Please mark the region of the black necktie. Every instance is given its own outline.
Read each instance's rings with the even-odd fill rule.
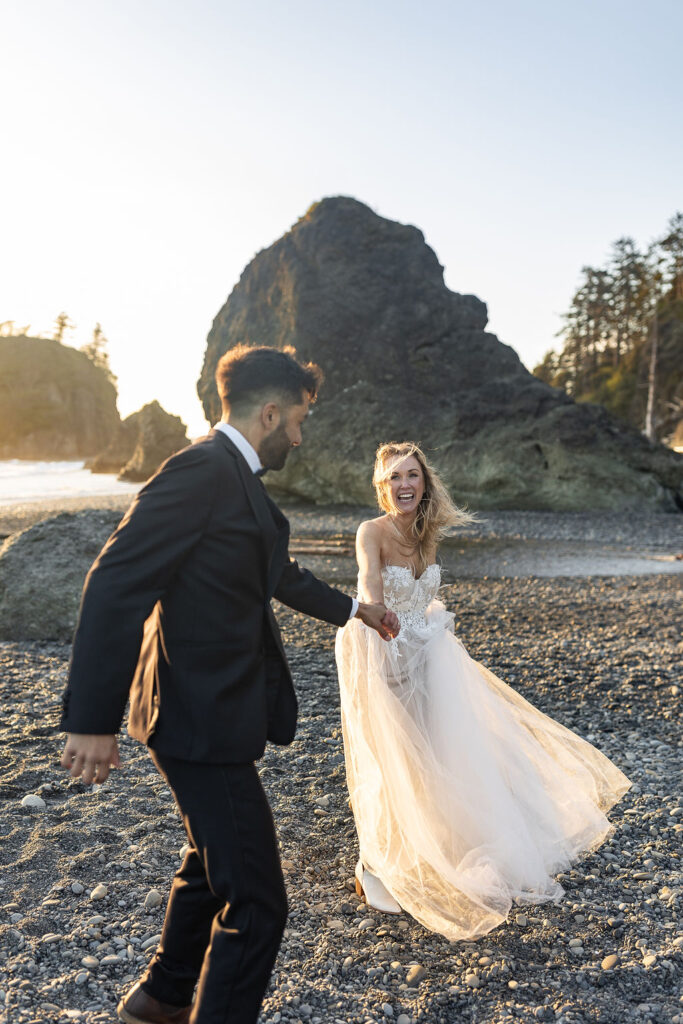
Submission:
[[[263,476],[267,471],[267,467],[261,467],[254,472],[254,475],[259,478]]]

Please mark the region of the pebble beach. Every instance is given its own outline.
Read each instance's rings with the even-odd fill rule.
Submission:
[[[300,701],[300,722],[296,740],[289,748],[270,747],[258,767],[274,811],[289,894],[290,918],[263,1011],[261,1024],[476,1024],[521,1021],[680,1024],[683,951],[681,708],[683,517],[489,512],[446,548],[443,599],[456,618],[456,632],[473,655],[540,708],[599,747],[630,777],[633,787],[609,815],[615,829],[603,845],[559,876],[566,895],[559,904],[514,908],[507,923],[475,942],[451,943],[408,918],[373,915],[357,897],[352,880],[358,848],[346,794],[332,628],[278,607]],[[56,726],[69,656],[69,645],[43,642],[0,643],[2,706],[0,765],[0,1019],[8,1024],[113,1023],[118,997],[141,973],[159,938],[166,899],[185,841],[176,808],[142,747],[122,735],[122,766],[101,788],[70,781],[58,764],[62,739]],[[287,507],[299,560],[341,586],[353,578],[352,535],[364,510]],[[0,531],[5,535],[55,513],[45,502],[0,509]],[[631,559],[653,563],[630,573]]]

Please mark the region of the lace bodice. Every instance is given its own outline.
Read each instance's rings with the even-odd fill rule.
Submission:
[[[437,594],[441,581],[440,565],[433,563],[427,567],[419,577],[415,577],[411,568],[403,566],[393,565],[384,566],[382,570],[384,585],[384,604],[398,615],[402,629],[413,627],[424,627],[426,610]]]

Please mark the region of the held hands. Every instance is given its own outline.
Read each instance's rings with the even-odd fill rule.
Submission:
[[[388,641],[398,635],[399,629],[399,622],[395,613],[387,610],[382,603],[360,603],[356,615],[367,626],[377,631],[384,640]]]
[[[69,733],[61,760],[61,766],[69,770],[72,778],[82,777],[82,781],[87,785],[93,782],[102,784],[107,778],[111,767],[120,768],[120,760],[116,737],[111,735],[79,734]]]

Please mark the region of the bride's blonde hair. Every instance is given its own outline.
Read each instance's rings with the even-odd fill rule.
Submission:
[[[400,510],[394,503],[389,483],[392,472],[409,457],[414,457],[421,467],[424,481],[424,492],[411,527],[412,541],[418,555],[420,569],[426,565],[426,553],[443,539],[450,527],[465,525],[476,520],[476,516],[454,504],[447,489],[434,469],[428,462],[423,452],[417,444],[407,441],[382,443],[377,449],[373,474],[373,480],[379,508],[389,516],[400,514]]]

